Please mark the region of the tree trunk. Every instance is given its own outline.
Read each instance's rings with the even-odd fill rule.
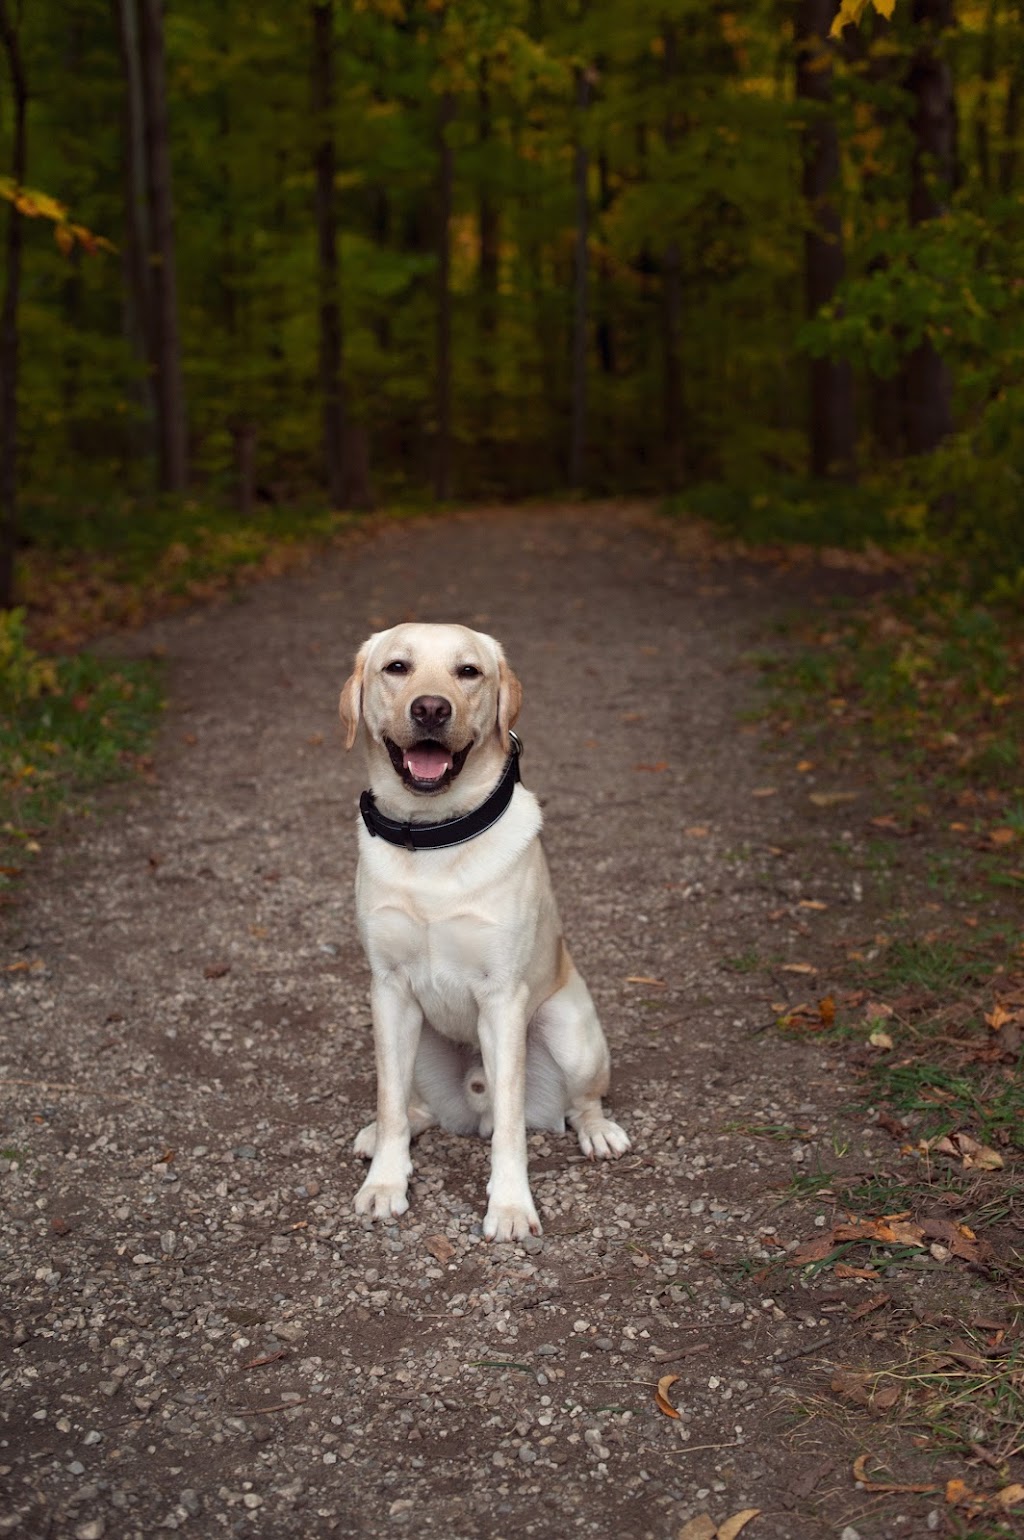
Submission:
[[[500,211],[491,191],[491,169],[487,161],[487,150],[492,138],[492,123],[488,65],[486,59],[481,59],[478,92],[478,142],[482,152],[478,216],[479,226],[479,348],[481,396],[481,421],[485,438],[491,437],[496,415],[494,398],[496,383],[495,351],[497,342],[500,260]]]
[[[437,249],[437,316],[435,375],[435,416],[436,426],[434,494],[439,501],[447,500],[452,494],[451,350],[452,334],[451,256],[451,224],[453,201],[454,157],[447,133],[455,113],[454,95],[446,90],[441,97],[438,126]]]
[[[312,4],[312,106],[315,138],[314,159],[316,216],[318,249],[319,325],[319,361],[324,465],[328,498],[335,509],[346,506],[344,453],[345,437],[345,405],[342,378],[342,341],[337,244],[337,218],[335,193],[336,157],[333,114],[335,101],[333,0]]]
[[[140,73],[145,107],[145,147],[149,209],[149,270],[151,303],[149,332],[157,411],[157,434],[160,487],[163,491],[180,494],[186,490],[188,477],[186,418],[178,314],[170,152],[165,73],[162,0],[139,0]]]
[[[662,262],[661,276],[663,363],[663,437],[665,448],[668,487],[675,491],[683,484],[686,461],[686,439],[683,418],[682,323],[682,268],[679,242],[673,238],[667,243]],[[681,129],[676,103],[678,68],[678,36],[675,26],[666,23],[662,29],[664,70],[669,99],[665,116],[664,137],[666,148],[671,151],[677,143]]]
[[[805,311],[812,318],[833,298],[845,272],[841,220],[834,200],[839,184],[840,162],[838,133],[832,111],[832,69],[829,30],[837,10],[836,0],[798,0],[796,15],[796,94],[805,111],[801,140],[803,166],[802,189],[809,221],[804,243]],[[810,466],[814,475],[850,479],[855,476],[855,429],[852,371],[848,363],[827,358],[811,359],[809,372],[810,424]]]
[[[574,306],[572,348],[571,422],[568,471],[570,487],[582,491],[585,477],[587,412],[588,340],[589,318],[588,310],[589,208],[588,184],[589,176],[589,155],[585,134],[585,121],[590,99],[590,76],[587,68],[577,68],[576,75],[577,131],[574,162],[574,176],[576,199],[576,233],[574,275]]]
[[[940,37],[953,26],[953,0],[913,0],[912,17],[918,36],[904,84],[914,103],[911,124],[913,143],[909,205],[910,223],[915,226],[943,216],[955,174],[956,110],[951,69],[939,51]],[[928,453],[952,431],[952,389],[949,369],[930,339],[926,337],[908,358],[904,374],[909,452]]]
[[[15,564],[18,536],[17,496],[17,433],[19,338],[18,311],[20,296],[22,241],[22,216],[12,202],[7,209],[6,256],[6,279],[0,318],[0,609],[8,609],[15,603]],[[25,182],[27,146],[26,141],[27,88],[17,27],[12,21],[6,0],[0,0],[0,39],[6,56],[13,110],[12,143],[10,173],[15,186],[21,187]]]
[[[135,454],[148,460],[154,453],[153,429],[156,413],[152,368],[150,272],[147,255],[150,250],[146,181],[144,103],[140,67],[139,29],[136,0],[110,0],[121,60],[123,83],[121,143],[124,220],[121,247],[122,274],[122,330],[138,371],[132,387],[142,419],[139,429],[132,434]]]
[[[1005,197],[1011,196],[1015,189],[1019,145],[1021,102],[1024,91],[1024,71],[1018,45],[1011,63],[1003,111],[1002,136],[1002,148],[999,161],[999,191]],[[1014,25],[1018,33],[1024,28],[1024,5],[1018,3],[1014,9]]]
[[[989,0],[986,17],[978,93],[974,106],[974,132],[976,159],[979,180],[983,189],[988,193],[992,184],[992,174],[990,136],[991,91],[995,79],[998,23],[997,0]]]

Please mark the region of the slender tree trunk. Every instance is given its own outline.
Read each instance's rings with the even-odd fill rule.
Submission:
[[[497,376],[495,361],[498,321],[500,257],[500,211],[491,191],[491,170],[486,156],[492,137],[492,120],[488,62],[481,59],[478,89],[478,140],[482,160],[478,214],[479,228],[479,273],[480,295],[479,318],[479,349],[481,396],[481,421],[485,438],[489,438],[493,430],[496,413],[495,393]]]
[[[999,191],[1005,197],[1011,196],[1015,188],[1019,146],[1021,107],[1024,90],[1024,71],[1019,55],[1013,60],[1004,104],[1002,134],[1003,144],[999,162]],[[1024,6],[1017,5],[1015,19],[1017,30],[1024,28]]]
[[[573,317],[571,419],[568,472],[570,487],[582,491],[585,479],[587,409],[589,305],[589,154],[586,142],[586,116],[590,101],[590,77],[588,69],[580,67],[576,72],[577,133],[574,160],[574,177],[576,200],[576,231],[574,277],[574,313]]]
[[[145,144],[150,230],[149,256],[151,309],[149,330],[157,412],[157,433],[160,487],[164,492],[184,493],[188,479],[186,416],[178,312],[171,170],[165,72],[162,0],[139,0],[140,73],[145,106]]]
[[[451,379],[452,357],[451,224],[453,203],[454,157],[447,133],[456,113],[454,95],[446,90],[441,96],[438,125],[437,255],[436,349],[435,370],[435,409],[436,431],[434,479],[434,495],[440,501],[446,500],[452,496],[452,450]]]
[[[110,0],[121,59],[123,83],[121,144],[124,230],[121,246],[122,272],[122,323],[124,335],[138,372],[133,391],[141,409],[142,425],[135,442],[135,452],[146,459],[154,454],[153,428],[156,412],[151,368],[152,348],[150,333],[151,300],[148,255],[150,248],[146,186],[144,102],[140,69],[139,27],[136,0]]]
[[[954,177],[956,137],[956,110],[951,69],[940,51],[942,35],[953,26],[953,0],[913,0],[912,17],[917,33],[917,41],[904,84],[913,101],[912,130],[914,140],[909,201],[910,222],[914,226],[944,216]],[[952,429],[952,386],[948,367],[929,338],[925,338],[908,358],[904,376],[907,411],[908,447],[911,453],[926,453],[937,447]]]
[[[833,298],[845,272],[841,218],[834,200],[839,186],[840,159],[838,133],[832,110],[832,69],[829,30],[837,10],[837,0],[798,0],[796,12],[796,93],[806,112],[802,133],[803,189],[809,227],[805,235],[805,310],[811,318]],[[855,430],[852,371],[848,363],[827,358],[811,359],[809,374],[811,471],[816,475],[852,479],[855,474]]]
[[[684,481],[686,460],[686,436],[684,422],[682,348],[682,267],[679,241],[673,238],[666,245],[662,262],[663,428],[668,484],[671,490],[677,490]],[[678,142],[681,128],[676,102],[677,82],[679,67],[677,29],[667,22],[662,30],[664,71],[669,98],[664,125],[665,147],[671,152]]]
[[[986,17],[978,94],[974,106],[974,132],[976,159],[979,180],[983,189],[988,193],[992,184],[992,172],[990,138],[991,89],[995,78],[997,41],[998,8],[996,0],[989,0]]]
[[[337,246],[336,179],[336,156],[333,115],[335,102],[333,0],[312,4],[312,106],[315,129],[314,169],[318,259],[319,315],[319,365],[322,417],[323,451],[327,495],[335,509],[346,505],[344,454],[345,436],[345,405],[342,378],[342,339]]]
[[[15,563],[18,535],[17,492],[19,334],[18,312],[20,296],[22,246],[22,216],[12,203],[7,205],[6,276],[0,319],[0,608],[7,609],[15,603]],[[18,31],[6,0],[0,0],[0,38],[6,58],[13,110],[10,174],[17,188],[25,182],[27,150],[26,131],[27,89]]]

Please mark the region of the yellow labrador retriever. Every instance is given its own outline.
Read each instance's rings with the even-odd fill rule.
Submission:
[[[461,626],[407,623],[373,635],[361,648],[339,703],[349,749],[363,727],[368,754],[369,790],[363,793],[356,895],[358,922],[372,973],[372,1005],[377,1071],[377,1118],[356,1137],[355,1151],[372,1162],[355,1200],[356,1212],[387,1220],[406,1211],[411,1138],[436,1122],[453,1132],[491,1135],[491,1171],[483,1233],[488,1239],[517,1240],[541,1229],[528,1182],[526,1126],[562,1132],[568,1119],[587,1157],[616,1158],[630,1146],[627,1136],[601,1109],[610,1074],[607,1044],[590,996],[566,949],[540,838],[541,814],[535,796],[519,782],[519,742],[513,731],[522,691],[495,639]]]

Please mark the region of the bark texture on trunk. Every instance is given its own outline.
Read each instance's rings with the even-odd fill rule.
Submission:
[[[913,101],[911,126],[913,135],[909,213],[912,226],[944,216],[954,181],[957,124],[952,72],[940,49],[942,37],[953,25],[953,0],[913,0],[912,17],[918,37],[904,83]],[[905,372],[907,444],[911,453],[927,453],[936,447],[952,430],[952,387],[949,369],[930,339],[925,338],[909,356]]]
[[[589,231],[590,215],[588,183],[590,159],[586,139],[586,116],[590,101],[590,78],[587,68],[578,68],[576,75],[577,134],[574,158],[574,175],[576,215],[572,352],[571,422],[568,471],[570,487],[581,491],[585,481],[586,453],[589,309]]]
[[[337,244],[336,177],[336,151],[333,119],[335,98],[334,69],[334,13],[332,0],[312,5],[312,109],[315,128],[314,163],[318,266],[319,330],[319,366],[324,470],[327,494],[333,508],[345,507],[347,492],[344,459],[345,435],[345,405],[342,380],[342,337]]]
[[[9,609],[15,602],[15,564],[18,536],[17,492],[19,329],[22,241],[22,216],[12,202],[7,207],[5,287],[0,315],[0,609]],[[18,30],[6,0],[0,0],[0,38],[6,59],[13,111],[12,143],[10,169],[11,178],[19,188],[25,183],[27,152],[26,122],[27,88]]]
[[[438,122],[437,250],[436,348],[435,365],[435,420],[436,426],[434,480],[434,495],[441,502],[452,496],[452,439],[451,380],[452,358],[451,226],[453,201],[454,157],[448,132],[455,115],[455,96],[447,90],[441,97]]]
[[[188,477],[186,413],[178,312],[171,167],[166,87],[162,0],[139,0],[140,75],[145,106],[145,148],[149,221],[150,346],[156,402],[159,481],[162,490],[175,494],[186,491]]]
[[[804,242],[805,312],[811,318],[833,298],[844,275],[844,255],[840,214],[835,201],[840,175],[839,133],[831,111],[833,98],[832,61],[829,31],[837,9],[836,0],[798,0],[796,12],[796,95],[809,109],[802,132],[802,191],[809,223]],[[826,358],[811,359],[809,374],[810,467],[814,475],[851,479],[855,474],[856,435],[851,365]]]
[[[667,478],[670,489],[677,490],[684,482],[686,465],[686,433],[684,420],[682,341],[682,317],[683,295],[680,243],[674,238],[667,243],[661,263],[663,332],[663,437],[665,446]],[[679,60],[678,33],[674,25],[665,24],[662,31],[664,71],[670,97],[664,125],[665,145],[671,150],[679,141],[684,128],[675,95],[678,88]]]

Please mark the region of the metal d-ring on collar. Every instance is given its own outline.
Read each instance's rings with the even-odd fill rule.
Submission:
[[[429,823],[393,820],[380,813],[371,790],[364,790],[360,798],[360,811],[369,834],[412,851],[444,849],[462,844],[482,833],[493,825],[508,808],[516,785],[520,780],[519,759],[522,752],[522,743],[515,731],[509,730],[511,750],[501,777],[494,789],[480,806],[469,813],[452,819]]]

